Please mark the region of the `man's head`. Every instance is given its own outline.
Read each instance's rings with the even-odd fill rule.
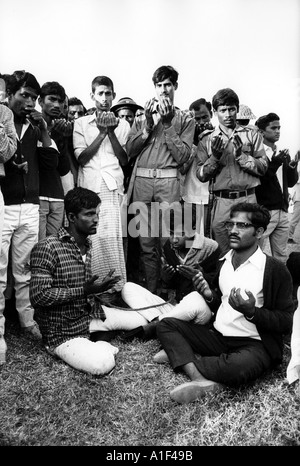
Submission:
[[[85,115],[86,110],[81,100],[76,97],[70,97],[68,101],[68,119],[69,121],[73,121],[76,119]]]
[[[279,140],[280,136],[280,119],[278,115],[274,113],[270,113],[268,114],[260,117],[255,123],[255,124],[259,129],[263,136],[264,140],[264,142],[271,144],[275,143]]]
[[[88,189],[80,187],[76,187],[66,193],[64,201],[66,214],[69,221],[69,226],[72,231],[75,231],[79,234],[86,236],[96,233],[97,229],[100,204],[100,197],[94,192]]]
[[[153,75],[152,80],[154,84],[157,97],[160,101],[163,98],[168,97],[173,104],[174,100],[174,93],[178,86],[178,73],[173,67],[169,66],[161,66],[155,71]]]
[[[196,213],[193,209],[191,204],[183,204],[180,202],[174,202],[165,210],[164,215],[165,226],[169,233],[169,237],[170,243],[172,248],[177,249],[183,249],[189,246],[188,242],[192,241],[195,235],[195,231],[197,226],[197,220]]]
[[[239,99],[236,93],[232,89],[228,88],[225,88],[220,90],[213,96],[212,103],[213,108],[221,127],[230,128],[234,128],[236,124],[236,118],[239,108]]]
[[[212,116],[212,107],[211,103],[206,101],[204,98],[200,98],[192,103],[188,109],[193,113],[196,124],[195,126],[194,143],[196,145],[198,145],[199,139],[199,135],[206,129],[210,129],[210,123]]]
[[[105,76],[98,76],[93,79],[92,84],[92,90],[91,97],[95,104],[97,111],[100,112],[104,111],[109,112],[112,106],[112,102],[115,98],[116,95],[114,91],[114,86],[112,81],[109,77]]]
[[[230,246],[232,249],[240,251],[255,248],[267,227],[270,221],[271,216],[269,211],[264,207],[256,203],[242,202],[234,205],[231,209],[229,221],[225,222],[225,227],[228,231]]]
[[[50,120],[54,119],[59,118],[63,115],[64,111],[64,107],[66,96],[65,89],[58,82],[55,81],[51,82],[46,82],[41,88],[39,100],[39,104],[41,107],[43,116]]]
[[[34,75],[23,70],[21,71],[16,71],[11,75],[7,76],[6,86],[6,90],[8,97],[8,101],[9,107],[18,118],[25,119],[27,114],[35,108],[36,101],[40,93],[40,86]]]
[[[137,109],[142,109],[144,108],[140,106],[135,103],[132,98],[126,97],[121,99],[117,102],[117,104],[112,107],[111,106],[111,111],[115,113],[115,115],[119,118],[124,118],[132,127]]]

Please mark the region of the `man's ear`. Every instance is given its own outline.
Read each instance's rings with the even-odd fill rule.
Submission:
[[[174,89],[177,90],[178,86],[178,82],[177,81],[174,85]]]
[[[116,97],[116,93],[114,92],[112,93],[113,97],[113,101]]]
[[[38,99],[38,103],[41,107],[42,99],[40,96]]]
[[[262,235],[263,237],[264,231],[265,231],[263,227],[258,227],[256,230],[256,235],[257,239],[261,239]]]
[[[90,94],[91,99],[94,101],[95,101],[94,93],[92,91]]]
[[[70,212],[69,212],[67,216],[68,220],[70,223],[74,223],[76,216],[74,213]]]

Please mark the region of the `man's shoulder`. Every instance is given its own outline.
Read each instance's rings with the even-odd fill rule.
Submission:
[[[213,132],[214,134],[215,129],[214,128],[212,129],[207,129],[202,132],[199,136],[199,141],[202,141],[204,139],[206,140]]]

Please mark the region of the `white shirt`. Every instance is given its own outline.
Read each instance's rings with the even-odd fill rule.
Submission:
[[[251,291],[255,298],[255,307],[263,307],[263,279],[266,260],[266,256],[259,247],[248,260],[242,264],[234,271],[232,260],[233,251],[231,249],[224,257],[225,262],[220,271],[219,285],[222,295],[222,302],[218,310],[214,324],[214,327],[224,336],[249,337],[260,340],[260,337],[255,324],[245,318],[243,314],[233,309],[228,303],[228,298],[233,287]],[[248,297],[242,293],[242,297]]]
[[[78,186],[87,188],[99,194],[102,181],[106,182],[107,188],[111,191],[117,189],[120,194],[123,194],[124,190],[123,182],[124,178],[123,172],[118,159],[114,153],[111,143],[107,135],[102,142],[97,152],[86,165],[79,167],[78,176]],[[95,140],[99,133],[96,123],[96,112],[94,114],[79,118],[75,120],[74,125],[73,138],[74,152],[77,159],[84,150]],[[117,127],[114,132],[122,148],[125,149],[125,147],[130,129],[129,123],[124,119],[120,119]]]

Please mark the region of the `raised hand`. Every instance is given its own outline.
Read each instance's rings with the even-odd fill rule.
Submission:
[[[254,296],[251,291],[245,290],[245,292],[248,297],[248,299],[244,299],[241,294],[241,289],[239,288],[232,288],[232,289],[229,296],[228,301],[229,304],[232,308],[241,313],[246,317],[253,317],[255,310],[255,300]]]
[[[225,144],[221,136],[220,137],[219,135],[212,138],[211,148],[213,156],[219,160],[222,157],[225,146]]]
[[[235,157],[239,157],[241,155],[242,151],[243,143],[239,135],[237,134],[235,134],[233,140],[234,153]]]
[[[175,108],[171,101],[168,97],[163,97],[158,106],[158,111],[161,117],[161,122],[162,120],[163,125],[170,126],[173,118],[174,118],[175,114]]]

